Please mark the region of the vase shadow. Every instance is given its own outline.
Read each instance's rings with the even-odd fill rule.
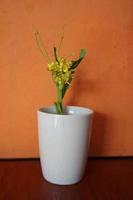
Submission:
[[[101,113],[95,111],[94,114],[93,120],[92,133],[90,143],[89,152],[89,156],[103,156],[104,154],[105,139],[106,135],[107,125],[107,116],[105,114]]]
[[[68,101],[67,100],[67,105],[74,105],[88,107],[88,104],[90,105],[89,107],[91,107],[91,103],[93,106],[93,101],[94,100],[90,99],[90,103],[87,96],[88,92],[89,93],[93,95],[91,97],[93,98],[100,94],[100,91],[101,89],[98,84],[97,79],[92,79],[94,78],[89,79],[88,74],[85,73],[85,70],[80,70],[77,75],[74,81],[74,83],[72,87],[72,92],[70,97]],[[94,113],[92,130],[90,146],[89,151],[89,156],[100,156],[104,154],[104,139],[105,141],[106,130],[108,118],[106,114],[95,111]],[[94,97],[92,97],[93,96],[94,94]],[[81,103],[84,102],[83,104]]]

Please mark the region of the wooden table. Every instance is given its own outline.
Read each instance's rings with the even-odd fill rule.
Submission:
[[[93,158],[89,158],[88,161],[86,173],[84,179],[79,183],[74,185],[68,186],[60,186],[48,183],[43,179],[40,166],[40,163],[38,159],[32,160],[3,160],[0,161],[0,200],[133,200],[133,158],[125,158],[121,159],[115,158],[108,159],[106,158],[99,159]]]

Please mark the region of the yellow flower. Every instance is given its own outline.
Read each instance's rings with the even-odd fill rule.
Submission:
[[[65,64],[63,66],[63,72],[67,72],[69,68],[69,65]]]
[[[52,71],[54,67],[54,63],[52,62],[53,63],[48,63],[48,70],[51,71]]]
[[[68,84],[69,84],[71,79],[72,79],[72,75],[73,71],[71,68],[72,62],[67,60],[64,58],[58,58],[58,63],[57,61],[49,63],[48,64],[48,70],[52,72],[53,81],[57,84],[61,86],[62,84],[62,86],[67,83]]]

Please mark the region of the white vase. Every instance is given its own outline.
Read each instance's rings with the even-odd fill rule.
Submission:
[[[65,114],[61,115],[55,113],[55,106],[50,107],[42,108],[38,110],[38,121],[39,143],[40,159],[41,163],[42,171],[44,177],[47,181],[55,184],[64,185],[68,185],[76,183],[80,181],[83,177],[86,165],[88,154],[88,149],[91,132],[92,118],[93,114],[93,110],[85,108],[72,106],[68,106],[64,108]]]

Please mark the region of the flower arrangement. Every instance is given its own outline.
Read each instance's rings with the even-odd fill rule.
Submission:
[[[68,90],[69,87],[73,78],[73,74],[74,74],[78,66],[84,57],[86,53],[86,50],[81,48],[79,58],[76,60],[69,60],[66,58],[59,55],[59,50],[63,40],[64,36],[63,34],[61,37],[60,43],[58,49],[57,47],[53,47],[54,60],[52,62],[51,60],[43,44],[42,44],[39,32],[35,29],[34,33],[37,46],[39,49],[42,55],[47,59],[48,65],[48,69],[51,73],[52,74],[52,78],[56,86],[57,92],[57,100],[55,103],[56,110],[57,114],[63,114],[63,109],[62,102],[67,90]]]

